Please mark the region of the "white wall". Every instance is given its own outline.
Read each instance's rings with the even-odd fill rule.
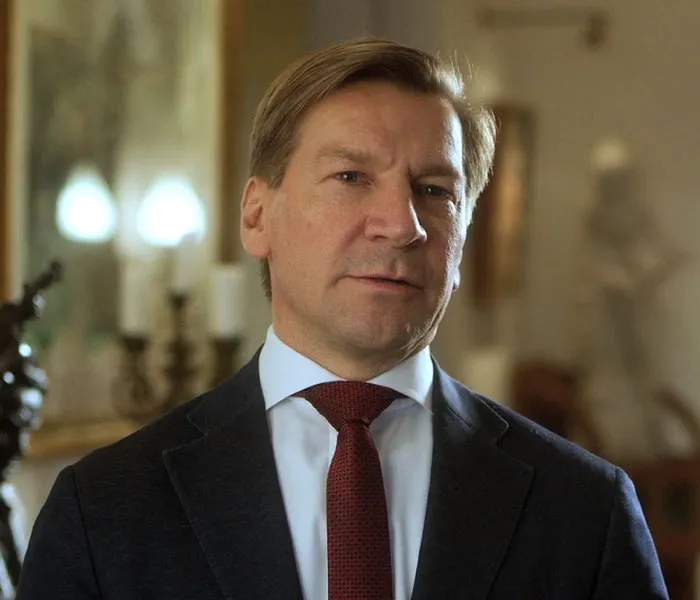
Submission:
[[[587,50],[580,42],[578,29],[500,31],[492,36],[510,66],[509,94],[534,108],[537,120],[535,163],[526,287],[524,292],[520,353],[565,359],[573,355],[574,292],[579,274],[577,268],[582,215],[592,197],[592,180],[588,167],[592,148],[602,137],[617,136],[627,141],[639,164],[641,199],[650,206],[664,233],[698,259],[670,282],[661,299],[665,322],[660,325],[655,354],[664,379],[700,406],[700,235],[700,171],[697,165],[700,154],[700,56],[697,38],[700,4],[693,0],[675,0],[671,2],[641,2],[637,0],[621,0],[604,4],[610,12],[610,43],[596,51]]]

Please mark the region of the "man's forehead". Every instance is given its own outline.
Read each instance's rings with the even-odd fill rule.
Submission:
[[[462,124],[456,111],[449,101],[436,95],[415,93],[390,85],[375,84],[368,85],[364,82],[340,89],[310,108],[300,121],[296,133],[296,150],[303,146],[306,157],[316,163],[333,160],[343,160],[364,163],[386,160],[388,156],[413,152],[413,158],[434,165],[444,164],[443,170],[451,167],[462,170]]]
[[[362,81],[344,86],[334,91],[324,98],[306,108],[298,124],[298,131],[304,129],[309,122],[330,121],[339,125],[346,124],[353,127],[373,119],[387,121],[392,117],[399,118],[408,116],[413,123],[417,124],[421,121],[425,124],[430,123],[432,131],[439,122],[442,128],[451,129],[456,125],[461,132],[461,123],[455,108],[450,100],[437,94],[418,92],[385,81]]]

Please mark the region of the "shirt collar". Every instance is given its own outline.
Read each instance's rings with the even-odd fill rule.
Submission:
[[[270,409],[280,402],[302,390],[313,385],[342,379],[296,351],[278,338],[271,326],[268,330],[265,341],[259,357],[259,373],[266,410]],[[434,369],[428,346],[388,371],[370,380],[371,383],[388,387],[430,409]]]

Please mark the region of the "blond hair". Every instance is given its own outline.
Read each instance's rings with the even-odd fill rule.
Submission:
[[[458,68],[452,63],[446,63],[423,51],[386,40],[366,38],[339,43],[305,56],[293,63],[273,81],[258,106],[254,119],[251,140],[250,175],[259,177],[275,188],[281,185],[288,163],[296,145],[299,123],[308,110],[341,88],[355,82],[371,80],[388,81],[410,91],[440,96],[449,101],[459,117],[463,132],[463,163],[466,180],[466,193],[469,215],[473,210],[477,199],[487,183],[493,159],[496,132],[495,121],[491,112],[481,107],[473,107],[466,97],[465,86]],[[271,296],[270,272],[267,261],[262,261],[261,275],[266,295]]]

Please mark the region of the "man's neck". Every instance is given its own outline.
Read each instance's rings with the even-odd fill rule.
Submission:
[[[414,347],[404,348],[394,351],[378,351],[370,349],[352,349],[317,343],[307,338],[301,340],[285,331],[275,327],[274,332],[282,342],[299,353],[340,378],[348,380],[368,381],[392,369],[405,360],[416,354],[426,347],[427,343]]]

